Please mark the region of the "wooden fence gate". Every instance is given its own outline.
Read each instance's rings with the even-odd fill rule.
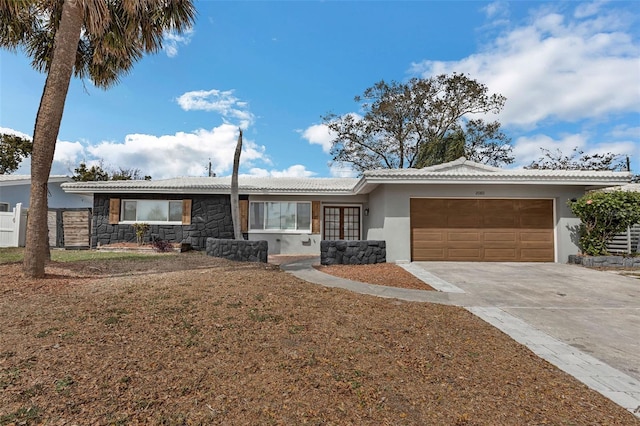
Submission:
[[[49,241],[50,247],[70,249],[88,249],[90,246],[91,224],[92,215],[90,208],[77,208],[75,209],[51,209],[48,213]]]

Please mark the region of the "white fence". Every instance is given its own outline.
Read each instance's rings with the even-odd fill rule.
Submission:
[[[27,216],[26,210],[22,209],[22,204],[18,203],[15,207],[12,212],[0,212],[0,247],[23,247],[25,243]]]
[[[615,254],[638,252],[640,252],[640,224],[636,224],[628,228],[627,231],[617,235],[607,244],[607,249],[610,253]]]

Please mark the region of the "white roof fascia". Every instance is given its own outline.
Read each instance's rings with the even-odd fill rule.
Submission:
[[[626,184],[625,184],[604,188],[605,191],[610,192],[616,191],[633,192],[640,192],[640,183],[628,183]]]
[[[126,194],[196,194],[211,195],[230,195],[230,189],[219,189],[215,190],[209,189],[192,189],[186,188],[182,189],[170,188],[162,188],[146,189],[142,188],[134,189],[109,188],[97,189],[78,189],[66,187],[64,191],[68,193],[81,194],[119,193]],[[314,196],[321,196],[325,195],[336,196],[348,196],[355,194],[351,191],[300,191],[292,190],[288,191],[278,190],[252,190],[243,188],[239,188],[240,195],[266,195],[270,196],[287,195]]]
[[[531,184],[562,185],[609,185],[607,186],[622,185],[628,183],[628,177],[624,176],[604,176],[600,177],[588,176],[572,176],[549,178],[530,176],[489,176],[481,175],[458,177],[442,175],[442,176],[391,178],[366,178],[367,184],[409,184],[434,183],[457,184],[477,183],[500,184]]]
[[[155,194],[161,193],[182,194],[230,194],[230,185],[222,183],[202,184],[191,185],[181,183],[177,181],[169,181],[165,183],[161,181],[117,181],[108,181],[106,182],[76,182],[63,184],[62,188],[65,192],[89,194],[96,193]],[[323,187],[315,188],[265,188],[239,184],[239,192],[243,195],[296,195],[307,196],[330,195],[353,195],[353,191],[342,186],[338,188]]]
[[[31,181],[31,175],[0,175],[0,186],[9,186],[26,185],[30,185]],[[73,180],[69,177],[64,175],[51,175],[48,180],[49,183],[70,182]]]
[[[355,194],[372,192],[379,184],[400,185],[442,184],[447,185],[479,184],[490,185],[535,185],[558,186],[579,186],[600,188],[627,184],[630,175],[626,172],[617,172],[613,175],[595,176],[589,174],[570,176],[564,176],[506,175],[502,174],[454,176],[450,175],[414,176],[379,177],[366,177],[358,183],[354,189]]]

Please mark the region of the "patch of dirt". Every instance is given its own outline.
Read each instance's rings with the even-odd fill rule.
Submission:
[[[310,284],[280,270],[276,265],[231,262],[194,253],[154,255],[140,261],[107,260],[48,264],[46,280],[27,280],[21,277],[20,264],[0,264],[0,424],[104,425],[119,424],[179,425],[186,424],[266,424],[389,425],[394,424],[503,425],[523,424],[640,425],[636,417],[540,358],[462,308],[378,298]]]
[[[141,245],[134,242],[119,242],[101,246],[96,249],[99,251],[110,251],[125,252],[129,251],[138,252],[167,252],[174,251],[178,252],[183,251],[188,251],[188,247],[183,247],[183,245],[179,243],[173,243],[161,241],[159,247],[151,243],[145,243]]]
[[[316,269],[324,273],[356,281],[372,284],[421,290],[434,290],[433,288],[407,271],[397,264],[387,263],[380,263],[378,264],[356,265],[313,265]]]

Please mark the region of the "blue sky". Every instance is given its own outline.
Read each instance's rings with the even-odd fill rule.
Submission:
[[[69,174],[82,161],[92,164],[101,161],[105,168],[136,168],[154,178],[206,175],[209,160],[218,176],[230,175],[238,127],[244,128],[244,145],[240,173],[261,176],[348,176],[351,170],[331,163],[329,135],[321,120],[322,114],[360,112],[353,98],[381,79],[388,81],[462,72],[487,85],[490,92],[505,94],[508,103],[497,118],[512,141],[517,168],[539,158],[541,147],[568,153],[576,146],[588,153],[613,152],[630,156],[633,172],[640,174],[640,1],[561,2],[401,1],[234,1],[197,1],[198,17],[192,32],[166,38],[165,51],[142,59],[118,85],[106,91],[94,87],[90,81],[72,80],[55,153],[52,174]],[[20,52],[0,51],[0,131],[31,136],[45,76],[32,70],[28,59]],[[25,161],[17,173],[29,173],[29,161]]]

